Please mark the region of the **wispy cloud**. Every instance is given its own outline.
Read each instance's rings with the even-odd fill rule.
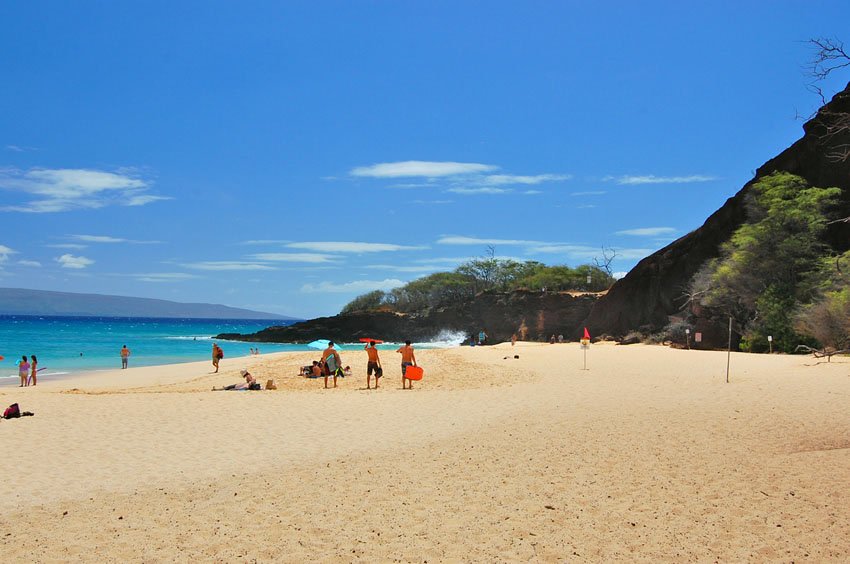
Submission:
[[[115,172],[85,169],[48,169],[37,168],[29,170],[5,169],[0,170],[0,189],[23,193],[32,198],[20,204],[1,206],[0,211],[11,211],[37,213],[60,212],[79,209],[94,209],[110,206],[137,206],[168,198],[147,193],[150,188],[150,183],[125,171]]]
[[[317,263],[327,263],[339,258],[332,255],[313,253],[257,253],[249,255],[249,258],[262,261],[279,262]]]
[[[442,205],[449,204],[453,203],[453,200],[415,200],[410,203],[421,205]]]
[[[443,177],[486,172],[496,170],[496,166],[478,163],[466,163],[446,161],[442,162],[424,161],[404,161],[400,162],[380,163],[368,166],[357,167],[351,170],[350,175],[360,177],[387,178],[414,177]]]
[[[487,187],[480,187],[476,188],[464,187],[455,187],[445,190],[448,192],[465,195],[494,195],[511,193],[513,191],[505,188]]]
[[[537,195],[542,194],[545,192],[538,190],[526,190],[522,192],[522,194],[527,195]]]
[[[121,243],[140,244],[158,244],[162,241],[150,241],[134,240],[130,239],[99,235],[93,235],[77,234],[75,235],[70,235],[69,238],[79,241],[90,243],[115,244]]]
[[[84,269],[93,264],[96,261],[83,256],[77,256],[69,254],[64,254],[54,260],[60,264],[62,268],[75,269]]]
[[[375,265],[367,265],[362,268],[373,270],[389,271],[409,273],[429,273],[438,271],[443,269],[439,266],[435,265],[392,265],[379,264]]]
[[[268,271],[275,270],[274,266],[253,262],[231,261],[203,261],[199,262],[182,264],[185,268],[210,271]]]
[[[451,245],[494,245],[519,246],[540,245],[541,243],[537,241],[506,239],[496,239],[480,238],[461,236],[446,236],[437,240],[436,244]]]
[[[362,293],[377,290],[382,290],[386,291],[405,285],[403,281],[396,279],[386,279],[381,281],[362,280],[339,284],[330,282],[322,282],[318,284],[306,284],[302,286],[301,291],[307,293]]]
[[[87,245],[72,243],[62,243],[58,244],[49,244],[45,247],[61,249],[66,249],[79,250],[84,249],[88,247]]]
[[[578,192],[574,192],[569,195],[577,197],[586,196],[592,196],[603,195],[607,193],[606,191],[582,191]]]
[[[330,253],[359,253],[388,252],[408,250],[420,250],[428,247],[381,243],[357,242],[338,242],[324,241],[322,242],[295,242],[285,245],[289,248],[310,250],[319,252]]]
[[[701,175],[677,176],[635,175],[627,175],[618,177],[606,177],[605,180],[612,180],[621,185],[667,184],[678,184],[704,182],[716,180],[717,178],[713,176]]]
[[[7,144],[4,148],[9,151],[18,152],[22,152],[37,151],[38,149],[34,147],[23,146],[11,144]]]
[[[285,244],[290,242],[290,240],[275,240],[267,239],[265,240],[248,240],[241,243],[243,245],[272,245]]]
[[[527,251],[532,254],[560,254],[572,259],[586,260],[601,256],[602,252],[601,248],[584,245],[558,244],[549,244],[528,248]],[[616,258],[619,259],[631,260],[644,258],[653,252],[653,249],[639,248],[615,248]]]
[[[131,274],[132,277],[144,282],[161,283],[181,282],[184,281],[198,278],[199,276],[187,273],[140,273],[136,274]]]
[[[518,175],[499,174],[495,175],[486,175],[481,178],[481,183],[489,185],[514,185],[518,184],[527,185],[535,185],[547,182],[571,180],[572,175],[562,174]]]
[[[18,253],[11,248],[4,245],[0,245],[0,263],[4,263],[8,260],[10,255]]]
[[[19,260],[17,263],[18,265],[30,267],[40,267],[42,266],[40,262],[32,260]]]
[[[618,231],[614,234],[621,235],[655,237],[665,235],[670,235],[676,232],[676,228],[666,227],[648,227],[646,228],[638,228]]]

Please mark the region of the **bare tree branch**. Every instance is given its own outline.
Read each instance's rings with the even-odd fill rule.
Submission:
[[[810,39],[808,42],[814,51],[814,55],[808,64],[808,74],[812,76],[817,82],[825,79],[833,72],[841,68],[850,67],[850,54],[846,51],[842,42],[835,38],[826,38],[823,37]]]

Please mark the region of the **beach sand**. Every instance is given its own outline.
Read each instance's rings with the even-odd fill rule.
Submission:
[[[386,375],[379,390],[365,390],[366,355],[361,349],[341,351],[355,373],[330,391],[296,373],[317,354],[291,353],[224,359],[220,374],[211,375],[209,362],[122,370],[42,383],[35,388],[0,388],[0,406],[16,402],[36,416],[0,422],[3,479],[0,483],[0,553],[9,560],[44,561],[525,561],[849,561],[850,545],[850,358],[818,363],[810,357],[732,354],[730,384],[725,383],[726,354],[648,346],[592,345],[584,372],[579,345],[520,344],[416,351],[426,377],[411,391],[401,390],[397,354],[382,350]],[[236,382],[245,366],[262,382],[275,377],[279,391],[211,392],[211,387]]]

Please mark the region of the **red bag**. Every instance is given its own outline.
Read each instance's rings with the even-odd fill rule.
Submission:
[[[5,419],[17,418],[21,416],[19,406],[16,402],[7,408],[4,412],[3,417]]]

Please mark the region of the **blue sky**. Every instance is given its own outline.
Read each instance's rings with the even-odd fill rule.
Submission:
[[[801,119],[819,106],[802,68],[812,54],[804,40],[824,35],[849,40],[850,2],[825,0],[756,2],[3,2],[0,7],[0,274],[0,286],[113,294],[224,304],[304,317],[332,314],[359,293],[388,288],[483,254],[491,244],[502,257],[578,266],[601,254],[602,245],[616,250],[615,271],[626,272],[642,258],[697,227],[753,176],[754,169],[802,136]],[[850,78],[849,72],[823,85],[831,95]]]

